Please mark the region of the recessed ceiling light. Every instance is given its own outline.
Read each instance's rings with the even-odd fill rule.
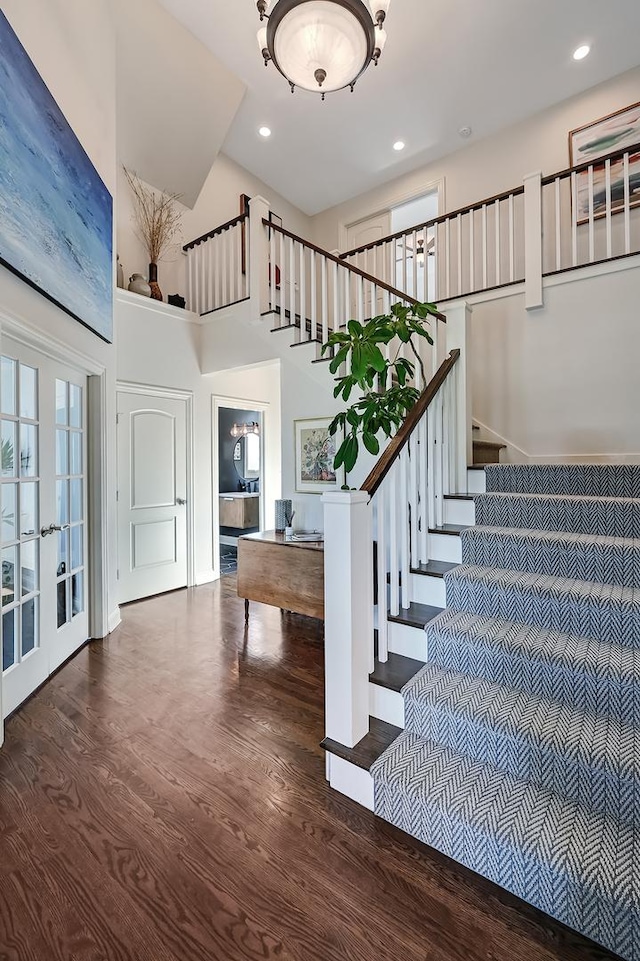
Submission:
[[[258,131],[258,133],[264,138],[266,138],[270,137],[272,132],[270,128],[266,126],[261,126]]]
[[[393,149],[396,151],[401,151],[406,148],[405,147],[406,145],[404,141],[400,140],[397,140],[393,145]]]
[[[580,46],[574,51],[573,55],[573,59],[578,61],[582,60],[587,57],[590,52],[590,46],[586,44]]]

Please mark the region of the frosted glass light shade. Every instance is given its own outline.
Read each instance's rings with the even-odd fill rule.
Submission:
[[[307,0],[291,7],[279,20],[273,32],[268,31],[268,38],[273,44],[273,59],[280,72],[294,85],[314,92],[332,92],[353,83],[369,64],[374,48],[373,25],[363,4],[341,3],[334,0]],[[366,21],[351,8],[356,5],[367,13]],[[320,88],[316,72],[322,71],[327,74]]]

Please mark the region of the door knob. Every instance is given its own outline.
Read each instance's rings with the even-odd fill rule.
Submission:
[[[66,530],[70,528],[70,524],[58,525],[51,524],[49,527],[42,527],[40,533],[43,538],[55,532]]]
[[[182,498],[176,498],[176,504],[180,506],[182,506],[186,505],[186,500]]]

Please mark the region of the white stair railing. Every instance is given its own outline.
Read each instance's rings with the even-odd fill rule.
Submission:
[[[415,298],[304,240],[265,218],[263,222],[269,241],[268,300],[264,315],[273,315],[273,330],[291,328],[294,344],[325,343],[332,332],[345,327],[348,320],[354,319],[362,323],[379,314],[388,313],[394,304],[412,305],[418,302]],[[431,377],[442,359],[444,344],[442,333],[443,314],[430,318],[430,332],[434,341],[433,348],[425,341],[418,345],[427,380]],[[424,387],[424,379],[418,366],[416,383],[420,390]],[[394,352],[399,347],[393,341],[387,349]]]
[[[574,166],[546,177],[534,173],[523,178],[523,185],[342,254],[341,259],[370,273],[419,300],[440,302],[527,281],[527,307],[536,307],[542,304],[542,278],[559,272],[640,253],[640,144],[612,153],[593,162]]]
[[[387,614],[397,615],[412,603],[412,569],[429,561],[429,530],[444,523],[444,495],[466,490],[468,442],[466,369],[460,348],[453,348],[442,363],[358,492],[332,492],[323,496],[325,515],[325,644],[326,737],[352,748],[367,733],[369,724],[368,677],[374,666],[374,630],[377,626],[377,659],[384,663],[388,658]],[[466,335],[467,307],[458,304],[458,331]]]
[[[187,307],[198,314],[204,315],[249,298],[249,263],[247,238],[248,214],[244,213],[185,245],[182,249],[186,255],[187,291]]]

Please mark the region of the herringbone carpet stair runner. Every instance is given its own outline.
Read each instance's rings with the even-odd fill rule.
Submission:
[[[462,533],[463,564],[446,574],[447,610],[426,626],[428,665],[404,687],[406,730],[372,766],[377,814],[533,904],[630,961],[640,961],[640,539],[640,466],[582,465],[517,466],[497,465],[486,468],[488,494],[475,497],[477,526]]]

